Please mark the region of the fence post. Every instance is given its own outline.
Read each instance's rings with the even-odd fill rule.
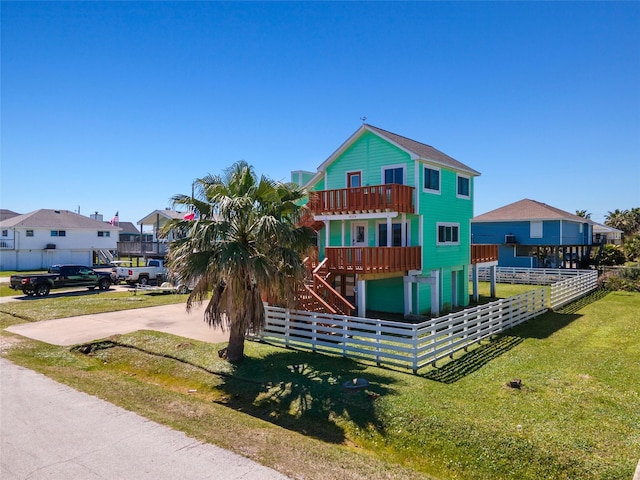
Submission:
[[[417,326],[414,325],[412,328],[413,358],[413,363],[412,370],[414,374],[417,374],[418,368],[418,335]]]
[[[290,348],[289,342],[290,336],[290,330],[291,326],[290,325],[291,321],[290,314],[290,308],[289,310],[288,308],[284,310],[285,314],[284,318],[285,326],[285,346],[286,348]]]

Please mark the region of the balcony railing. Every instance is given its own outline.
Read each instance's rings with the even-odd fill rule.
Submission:
[[[498,260],[498,245],[471,244],[471,263],[473,264],[489,262],[496,261]]]
[[[385,211],[394,211],[408,213],[414,213],[413,200],[413,187],[399,184],[386,184],[382,185],[366,186],[361,187],[318,191],[310,193],[309,207],[314,214],[332,214],[367,213]]]
[[[0,241],[0,249],[3,250],[13,250],[14,248],[14,239],[3,239],[1,240]]]
[[[117,246],[118,256],[127,256],[131,255],[135,256],[156,255],[166,255],[168,251],[168,243],[164,241],[146,241],[140,242],[133,241],[131,242],[117,242]]]
[[[401,272],[411,270],[419,270],[421,266],[421,247],[415,246],[413,247],[326,247],[325,252],[327,260],[327,267],[330,272],[338,274],[344,274],[355,273],[360,274]]]

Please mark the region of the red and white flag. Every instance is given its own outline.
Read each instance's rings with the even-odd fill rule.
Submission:
[[[115,225],[119,223],[119,212],[118,210],[112,219],[111,219],[109,223],[112,225]]]

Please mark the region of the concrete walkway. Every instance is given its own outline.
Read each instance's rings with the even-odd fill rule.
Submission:
[[[154,330],[173,334],[193,339],[216,343],[228,341],[228,334],[218,329],[212,329],[203,321],[203,314],[204,304],[193,309],[190,314],[186,312],[184,303],[169,305],[71,317],[58,319],[14,325],[5,329],[7,331],[54,345],[67,346],[89,342],[117,334],[129,333],[139,330]]]
[[[286,480],[286,476],[243,457],[209,444],[205,444],[92,396],[79,392],[32,371],[15,365],[4,359],[0,359],[0,477],[4,480],[65,480],[69,479],[102,480],[122,479],[139,480],[211,479],[222,480]],[[210,428],[222,428],[219,424]]]

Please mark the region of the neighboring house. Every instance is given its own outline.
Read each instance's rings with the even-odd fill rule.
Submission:
[[[22,270],[45,269],[54,264],[72,263],[91,266],[108,252],[116,249],[119,228],[66,210],[41,209],[25,214],[15,216],[0,222],[0,270]]]
[[[6,209],[0,209],[0,221],[3,221],[14,217],[20,215],[20,214],[10,210]]]
[[[473,179],[479,172],[428,145],[401,136],[364,123],[322,164],[304,186],[311,190],[309,205],[315,224],[323,227],[318,233],[319,261],[328,272],[332,286],[344,296],[353,294],[359,316],[365,316],[370,311],[397,313],[407,316],[438,312],[469,304],[470,220],[473,214]],[[292,180],[303,178],[310,172],[294,172]]]
[[[593,244],[605,244],[622,245],[622,237],[623,231],[606,225],[591,221],[593,233]]]
[[[505,267],[518,267],[579,268],[590,257],[592,241],[592,221],[537,201],[524,199],[472,218],[471,224],[472,244],[499,244],[498,265]]]
[[[160,258],[166,256],[169,242],[175,239],[174,233],[170,233],[168,237],[164,237],[160,235],[160,231],[165,224],[171,220],[184,218],[184,212],[178,212],[167,208],[163,210],[155,210],[137,222],[140,227],[139,232],[131,222],[124,222],[119,224],[126,236],[126,239],[120,239],[117,248],[119,257],[137,257]],[[151,232],[143,232],[145,226],[151,227]]]

